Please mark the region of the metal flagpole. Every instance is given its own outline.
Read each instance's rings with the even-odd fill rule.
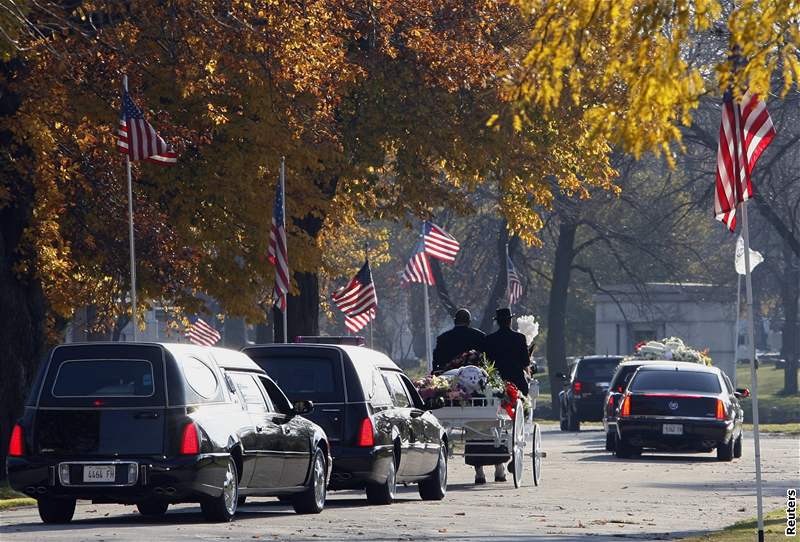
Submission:
[[[129,235],[130,269],[131,283],[131,303],[132,313],[131,317],[133,337],[133,342],[137,342],[137,305],[136,282],[135,250],[134,227],[133,203],[132,188],[132,176],[131,169],[130,154],[127,152],[126,157],[127,183],[128,201]],[[126,94],[128,90],[128,80],[127,75],[123,75],[123,89]],[[130,134],[130,127],[128,127],[129,132]]]
[[[509,280],[509,243],[505,243],[505,254],[506,256],[504,268],[505,269],[506,285],[505,296],[506,294],[506,300],[510,309],[511,305],[510,287]]]
[[[285,232],[286,224],[285,202],[286,198],[285,191],[285,157],[281,156],[280,173],[280,183],[282,210],[282,214],[284,222],[283,228]],[[282,312],[282,321],[283,343],[287,343],[288,332],[287,327],[288,297],[288,292],[284,293],[285,306]],[[290,283],[289,275],[287,271],[287,279]],[[287,244],[287,254],[288,252],[288,242]]]
[[[758,542],[764,542],[764,531],[762,497],[761,457],[760,450],[757,369],[756,352],[754,336],[754,326],[753,303],[750,258],[750,250],[747,200],[742,203],[743,228],[745,265],[746,300],[748,315],[748,340],[751,374],[751,392],[754,438],[754,449],[756,473]]]
[[[741,275],[737,274],[737,290],[736,313],[736,321],[734,335],[734,348],[733,369],[731,373],[734,387],[737,387],[737,369],[738,357],[739,335],[740,314],[741,296],[740,294],[741,290]]]
[[[426,271],[423,282],[424,302],[425,335],[426,343],[426,349],[427,367],[428,373],[431,373],[433,368],[432,351],[432,342],[430,322],[429,296],[428,291],[428,275]],[[424,230],[425,226],[423,221],[421,238],[424,245]],[[427,254],[425,254],[425,258],[427,259]]]

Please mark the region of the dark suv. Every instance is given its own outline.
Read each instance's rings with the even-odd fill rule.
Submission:
[[[617,366],[623,358],[622,356],[585,356],[578,359],[572,367],[569,375],[558,373],[558,377],[564,382],[565,389],[559,392],[560,414],[560,427],[562,431],[579,431],[581,421],[601,421],[603,414],[603,403],[612,377]]]
[[[7,460],[8,479],[13,488],[37,499],[41,519],[46,523],[70,522],[78,498],[100,503],[136,504],[143,515],[162,516],[171,503],[199,502],[206,518],[215,521],[229,521],[247,495],[283,495],[290,499],[298,512],[317,513],[324,505],[330,460],[328,440],[321,428],[298,415],[314,407],[307,401],[292,405],[265,372],[241,352],[183,344],[97,343],[57,346],[43,366],[27,402],[22,419],[13,428]]]
[[[244,348],[244,352],[277,381],[290,398],[311,398],[316,406],[308,417],[324,428],[330,439],[333,462],[330,489],[366,489],[367,499],[374,504],[388,504],[393,501],[397,483],[418,482],[421,498],[428,500],[439,500],[445,496],[447,479],[447,434],[437,419],[427,410],[414,386],[398,366],[382,353],[359,346],[320,344],[275,344]]]

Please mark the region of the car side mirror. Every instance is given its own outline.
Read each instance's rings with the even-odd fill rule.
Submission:
[[[293,413],[296,415],[301,415],[311,413],[314,409],[314,405],[312,401],[308,400],[300,400],[293,403]]]
[[[737,388],[734,394],[737,398],[746,398],[750,397],[750,392],[748,388]]]

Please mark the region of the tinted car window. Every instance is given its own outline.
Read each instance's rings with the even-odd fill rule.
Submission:
[[[614,358],[609,360],[584,360],[579,363],[576,376],[577,380],[603,381],[609,382],[615,370],[620,362]]]
[[[335,403],[344,401],[344,394],[340,376],[340,370],[337,361],[329,358],[300,357],[291,359],[271,358],[259,358],[259,364],[277,383],[284,392],[292,401],[299,400],[310,400],[316,403]]]
[[[377,369],[372,370],[370,375],[371,379],[371,397],[370,401],[373,406],[389,406],[393,404],[393,401],[390,393],[384,380]],[[367,389],[364,394],[368,394]]]
[[[619,368],[616,372],[610,385],[613,390],[621,392],[625,388],[633,374],[639,366],[637,365],[627,365]]]
[[[240,373],[229,373],[232,379],[238,387],[247,406],[248,411],[255,413],[261,413],[268,412],[269,408],[262,393],[260,388],[252,375]]]
[[[146,397],[154,395],[153,368],[151,363],[145,360],[74,360],[61,363],[53,387],[52,393],[54,397],[108,397],[112,396],[127,397]]]
[[[634,377],[630,385],[631,391],[680,391],[710,393],[721,393],[718,376],[714,373],[694,371],[652,370],[638,372]]]
[[[398,407],[407,408],[411,406],[411,402],[402,383],[399,378],[399,374],[392,372],[383,372],[383,376],[386,381],[389,391],[391,395],[393,404]]]
[[[186,381],[193,390],[204,399],[211,399],[215,397],[218,391],[218,380],[212,369],[200,360],[196,358],[191,357],[180,360]]]

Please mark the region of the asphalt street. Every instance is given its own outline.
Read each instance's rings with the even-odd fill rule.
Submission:
[[[65,526],[41,525],[35,506],[1,512],[0,539],[4,542],[28,541],[71,542],[277,540],[313,541],[326,540],[395,541],[399,540],[506,541],[541,540],[564,541],[591,536],[590,540],[664,540],[720,528],[755,515],[755,484],[752,437],[747,433],[743,458],[730,463],[717,462],[715,454],[646,454],[639,460],[618,460],[603,450],[603,433],[595,429],[574,433],[561,433],[556,426],[546,426],[542,438],[548,457],[544,460],[542,486],[532,486],[529,463],[524,487],[515,490],[511,482],[474,486],[473,473],[458,455],[452,459],[449,471],[449,493],[443,502],[421,502],[415,486],[401,489],[398,503],[388,506],[368,506],[361,492],[331,492],[325,512],[315,516],[300,516],[273,498],[257,499],[241,508],[233,524],[205,524],[196,505],[173,506],[162,520],[143,519],[132,506],[79,504],[74,522]],[[800,443],[797,437],[761,436],[766,511],[784,506],[786,488],[800,486]]]

